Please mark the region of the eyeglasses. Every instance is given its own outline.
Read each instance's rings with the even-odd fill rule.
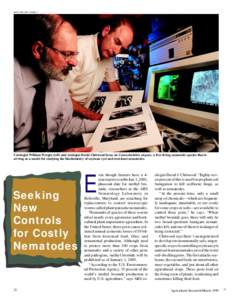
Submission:
[[[77,51],[62,51],[54,47],[48,46],[46,46],[46,47],[51,49],[56,52],[57,52],[63,56],[65,60],[72,59],[70,58],[74,58],[80,53]]]

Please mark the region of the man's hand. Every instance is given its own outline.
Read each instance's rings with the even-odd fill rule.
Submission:
[[[87,119],[92,120],[101,120],[102,116],[102,114],[96,113],[91,111],[83,106],[78,102],[72,99],[73,107],[74,112],[75,112]]]
[[[70,148],[63,151],[64,152],[91,152],[92,151],[92,147],[80,147],[78,148]]]

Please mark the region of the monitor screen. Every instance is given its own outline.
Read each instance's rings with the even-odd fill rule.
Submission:
[[[218,96],[219,78],[219,73],[218,69],[213,69],[215,70],[210,70],[198,71],[194,72],[193,75],[191,90],[191,94],[190,99],[193,104],[198,104],[214,106],[218,106],[218,102],[219,100]]]
[[[144,95],[144,101],[148,101],[153,112],[158,115],[193,125],[216,132],[218,132],[219,92],[219,52],[212,52],[200,55],[152,66],[149,68],[146,87]]]
[[[159,99],[170,101],[175,101],[175,100],[177,96],[178,88],[178,83],[179,75],[177,74],[170,74],[172,75],[167,74],[169,75],[164,75],[159,78],[158,86],[157,97]]]
[[[212,112],[217,113],[219,104],[218,92],[219,84],[219,75],[218,66],[214,65],[213,67],[196,67],[192,68],[173,71],[168,71],[160,72],[156,74],[154,87],[154,102],[173,105],[183,107],[199,110]]]

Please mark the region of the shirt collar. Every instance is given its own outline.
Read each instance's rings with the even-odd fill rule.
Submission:
[[[32,87],[41,82],[41,81],[36,74],[32,68],[28,66],[22,66],[22,78],[25,88],[29,88]]]
[[[100,33],[96,33],[94,36],[95,42],[95,46],[94,51],[96,59],[99,61],[101,60],[98,46],[98,34]]]

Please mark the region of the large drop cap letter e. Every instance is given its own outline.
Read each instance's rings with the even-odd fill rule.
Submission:
[[[88,186],[93,185],[91,186],[96,185],[96,181],[90,181],[90,178],[93,177],[95,178],[96,176],[96,174],[86,174],[85,177],[86,181],[85,179],[85,192],[88,193],[96,193],[96,189],[92,189]]]

